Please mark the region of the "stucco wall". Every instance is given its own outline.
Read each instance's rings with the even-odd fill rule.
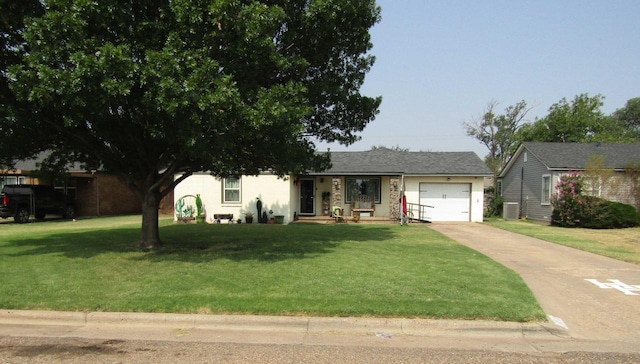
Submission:
[[[257,220],[256,202],[258,197],[262,202],[262,211],[273,211],[273,215],[285,215],[285,224],[293,220],[293,212],[296,206],[291,206],[293,181],[280,179],[270,174],[265,174],[258,176],[244,176],[240,177],[241,195],[239,203],[223,203],[223,196],[222,181],[206,173],[197,173],[189,177],[176,186],[174,193],[174,203],[183,196],[200,194],[206,214],[206,221],[211,222],[215,214],[233,214],[235,219],[240,218],[244,221],[244,213],[250,211],[254,214],[254,224]]]

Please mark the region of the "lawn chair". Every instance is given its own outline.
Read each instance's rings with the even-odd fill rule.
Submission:
[[[332,215],[334,218],[336,223],[345,222],[347,221],[344,218],[344,214],[343,210],[341,206],[333,206],[332,209]]]

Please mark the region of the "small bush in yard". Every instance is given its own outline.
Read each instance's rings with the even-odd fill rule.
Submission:
[[[552,197],[552,204],[554,208],[552,215],[552,225],[567,227],[581,227],[598,229],[621,228],[640,226],[640,215],[633,206],[596,197],[583,195],[583,181],[581,173],[573,173],[561,177],[557,187],[558,193]]]
[[[488,202],[487,206],[485,210],[485,217],[490,217],[497,216],[501,217],[503,214],[503,208],[504,200],[502,196],[497,196],[495,192],[495,188],[489,186],[485,191],[486,196],[488,196]]]

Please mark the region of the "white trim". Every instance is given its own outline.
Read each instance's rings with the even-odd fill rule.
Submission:
[[[541,186],[541,205],[545,205],[546,206],[551,204],[552,186],[552,175],[550,174],[544,174],[540,177],[542,177]],[[545,193],[545,179],[548,178],[548,193]],[[545,202],[545,198],[546,196],[546,200]]]
[[[240,205],[242,202],[242,177],[224,177],[226,178],[222,178],[222,204],[225,205]],[[238,200],[226,200],[226,190],[233,191],[237,190],[238,192]],[[233,187],[233,188],[229,187],[228,189],[226,186],[226,180],[231,178],[233,178],[238,180],[238,186],[237,188]]]

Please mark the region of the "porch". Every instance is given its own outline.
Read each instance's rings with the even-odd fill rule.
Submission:
[[[344,216],[340,222],[340,223],[357,224],[396,224],[400,221],[396,218],[392,218],[388,216],[364,216],[360,217],[358,221],[352,216]],[[332,224],[337,223],[336,218],[329,216],[299,216],[297,220],[292,223],[309,223]]]

